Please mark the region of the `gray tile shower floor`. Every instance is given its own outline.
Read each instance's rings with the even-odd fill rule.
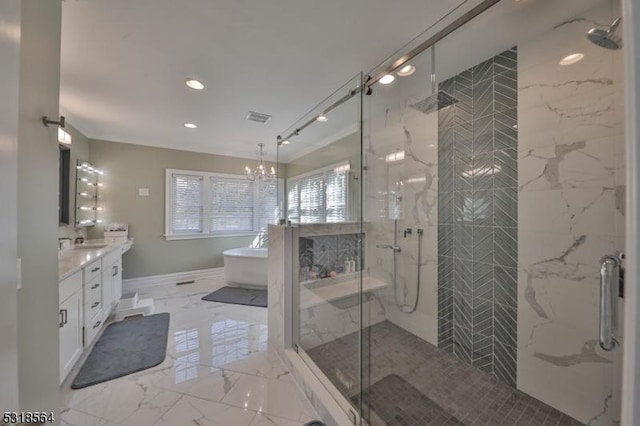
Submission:
[[[579,426],[583,424],[532,397],[459,360],[452,355],[426,342],[388,321],[384,321],[363,330],[364,353],[369,355],[362,361],[365,365],[364,402],[370,409],[370,425],[424,426],[429,425],[486,425]],[[358,359],[358,334],[354,333],[306,351],[311,358],[346,397],[355,401],[360,397]],[[405,398],[398,398],[398,394],[402,394]]]

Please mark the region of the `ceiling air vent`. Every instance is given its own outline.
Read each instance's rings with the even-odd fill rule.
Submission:
[[[250,111],[249,111],[245,118],[246,118],[246,120],[252,121],[263,124],[269,121],[272,117],[271,115]]]

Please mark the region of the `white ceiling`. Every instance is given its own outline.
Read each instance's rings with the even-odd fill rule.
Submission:
[[[320,100],[358,72],[372,68],[463,0],[348,0],[66,0],[63,5],[61,111],[73,125],[92,138],[195,151],[254,158],[257,142],[267,142],[268,157],[275,158],[275,138]],[[263,125],[243,119],[249,110],[270,114],[274,118]],[[183,82],[190,77],[201,79],[207,87],[202,91],[189,90]],[[182,126],[186,122],[195,122],[199,128],[190,131]]]
[[[370,71],[464,0],[179,0],[65,0],[63,7],[61,110],[71,123],[92,138],[250,158],[254,158],[257,142],[267,143],[267,158],[276,159],[276,139],[321,100],[359,72]],[[436,66],[440,81],[524,40],[528,40],[583,11],[608,0],[504,0],[438,44]],[[333,112],[329,123],[307,129],[301,137],[305,144],[323,145],[353,130],[358,116],[345,105],[342,112]],[[429,56],[425,53],[414,60],[420,71],[411,78],[428,93]],[[266,125],[245,121],[248,110],[274,115]],[[287,161],[311,149],[312,145],[296,147],[292,145],[282,154]],[[183,82],[190,77],[201,79],[207,87],[202,91],[189,90]],[[471,0],[458,11],[458,15],[481,0]],[[195,122],[199,127],[194,130],[183,128],[184,122]],[[412,94],[418,86],[408,82]],[[406,92],[396,90],[397,96],[406,97]]]

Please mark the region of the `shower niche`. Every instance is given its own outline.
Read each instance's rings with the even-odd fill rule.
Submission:
[[[300,278],[301,282],[330,278],[335,278],[341,275],[356,273],[364,269],[364,256],[360,249],[364,239],[364,234],[360,233],[351,234],[321,235],[308,236],[299,238],[299,255],[298,260],[300,267]]]

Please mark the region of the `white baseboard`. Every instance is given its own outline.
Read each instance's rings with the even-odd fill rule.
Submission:
[[[216,278],[222,278],[224,275],[224,270],[223,266],[218,268],[214,268],[199,270],[143,277],[128,279],[123,280],[123,293],[135,291],[145,288],[161,285],[172,284],[174,285],[179,282],[193,280],[198,280]]]

